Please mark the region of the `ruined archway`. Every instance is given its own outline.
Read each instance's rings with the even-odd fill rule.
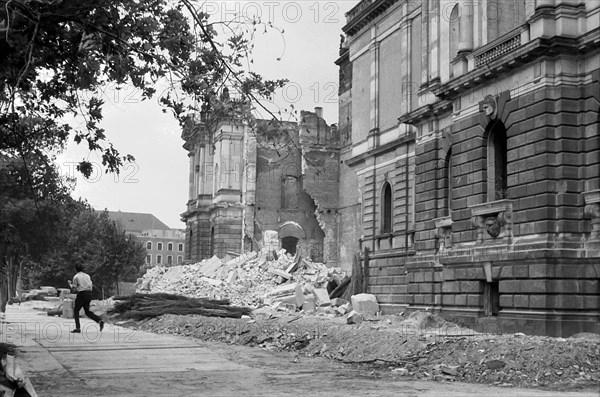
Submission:
[[[305,233],[302,227],[298,223],[291,221],[280,224],[279,229],[279,237],[281,241],[281,247],[287,251],[290,255],[295,255],[297,251],[299,241],[306,238]]]

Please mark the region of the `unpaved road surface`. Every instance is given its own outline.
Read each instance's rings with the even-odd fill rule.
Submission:
[[[326,359],[304,357],[288,352],[277,352],[256,348],[212,342],[205,342],[178,336],[156,334],[107,325],[103,333],[99,335],[97,325],[86,319],[82,320],[83,334],[70,334],[74,321],[49,316],[33,308],[37,303],[27,303],[20,306],[14,305],[8,307],[7,319],[1,324],[2,341],[17,344],[23,351],[20,363],[40,396],[315,396],[493,396],[557,396],[556,391],[493,387],[461,383],[410,381],[379,374]],[[560,392],[560,396],[598,396],[594,390],[573,392]]]

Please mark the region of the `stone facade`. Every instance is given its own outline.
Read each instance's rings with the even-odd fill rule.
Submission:
[[[187,226],[186,239],[188,248],[185,258],[187,262],[195,262],[213,255],[223,258],[229,253],[237,253],[266,247],[277,250],[284,248],[291,253],[299,252],[302,256],[333,265],[337,264],[337,237],[336,218],[338,190],[337,169],[339,154],[339,140],[337,129],[328,125],[321,116],[321,111],[318,107],[314,112],[302,112],[299,122],[244,121],[242,117],[219,117],[212,120],[197,120],[186,127],[183,133],[184,147],[190,154],[190,187],[188,209],[181,215]]]
[[[367,275],[368,292],[376,294],[385,313],[426,308],[481,329],[567,336],[580,331],[600,332],[600,236],[600,184],[599,79],[600,2],[573,0],[525,0],[449,1],[363,0],[347,13],[346,36],[337,63],[340,68],[340,162],[339,257],[348,261],[359,249]]]

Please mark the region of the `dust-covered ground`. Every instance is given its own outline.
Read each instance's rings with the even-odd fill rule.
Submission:
[[[600,379],[600,340],[597,335],[590,334],[575,338],[557,338],[519,334],[494,335],[477,333],[469,329],[461,328],[429,313],[418,312],[407,316],[383,316],[352,325],[346,324],[344,319],[327,316],[295,315],[284,312],[258,311],[250,318],[237,319],[196,316],[165,315],[140,322],[117,322],[117,324],[162,334],[182,335],[205,341],[214,341],[258,347],[269,350],[295,351],[298,356],[322,357],[369,369],[374,376],[448,382],[467,382],[512,387],[540,388],[554,390],[597,390]]]

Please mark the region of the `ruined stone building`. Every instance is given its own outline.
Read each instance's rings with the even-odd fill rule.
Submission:
[[[427,308],[477,328],[503,332],[518,332],[567,336],[580,331],[600,332],[600,138],[599,134],[600,2],[577,0],[362,0],[346,14],[345,37],[337,62],[340,72],[339,131],[340,139],[340,188],[338,212],[339,261],[347,264],[360,251],[368,292],[376,295],[385,313]]]
[[[322,110],[318,108],[313,112],[302,112],[299,122],[273,122],[261,120],[253,124],[236,117],[216,117],[190,122],[183,132],[184,148],[188,150],[190,163],[189,199],[186,212],[182,216],[187,226],[186,236],[187,246],[185,260],[192,263],[214,255],[222,258],[229,253],[238,253],[266,247],[277,250],[284,248],[291,254],[298,252],[305,257],[333,265],[337,265],[337,232],[334,213],[337,206],[339,188],[337,182],[339,150],[339,141],[336,128],[328,126],[322,117]]]

